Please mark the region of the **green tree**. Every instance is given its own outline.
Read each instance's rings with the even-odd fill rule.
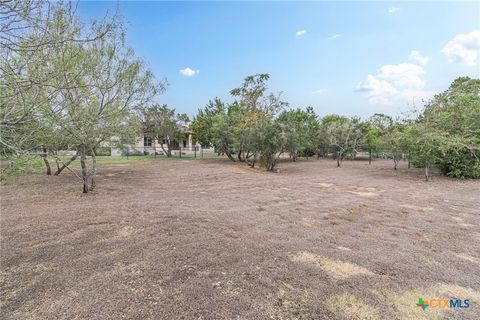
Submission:
[[[144,134],[158,141],[163,151],[168,157],[172,157],[172,151],[178,146],[178,142],[185,137],[187,125],[189,119],[187,115],[176,113],[175,110],[170,108],[166,105],[160,105],[156,104],[143,109],[144,123]]]
[[[263,120],[257,129],[255,138],[254,140],[256,144],[254,162],[258,154],[262,165],[267,171],[274,171],[279,157],[285,150],[285,144],[286,140],[285,127],[277,121],[268,118]],[[252,168],[254,166],[253,162]]]
[[[436,95],[431,102],[427,104],[419,120],[432,129],[442,133],[443,143],[444,148],[441,151],[441,156],[437,161],[443,173],[449,176],[463,178],[480,178],[480,79],[472,79],[468,77],[460,77],[454,81],[446,91]]]
[[[366,138],[365,145],[369,152],[369,164],[371,164],[372,154],[374,152],[378,152],[382,146],[386,148],[385,140],[390,139],[383,136],[388,133],[388,129],[393,125],[393,120],[390,116],[380,113],[376,113],[371,118],[363,124],[365,125],[364,130]]]
[[[299,154],[302,153],[308,156],[314,154],[319,142],[319,132],[320,128],[317,117],[312,107],[309,107],[305,110],[299,109],[283,111],[279,116],[277,120],[282,126],[285,136],[285,151],[289,153],[292,161],[296,161]]]
[[[406,148],[405,135],[405,126],[399,123],[391,124],[383,130],[378,132],[382,132],[378,136],[376,143],[377,150],[381,149],[388,153],[391,157],[394,163],[394,170],[398,170],[397,169],[398,164],[403,157]]]
[[[322,120],[322,137],[324,144],[334,149],[336,154],[335,155],[337,162],[337,166],[340,167],[342,162],[346,157],[348,155],[354,155],[360,147],[364,145],[365,140],[365,136],[362,130],[361,123],[358,118],[353,118],[351,119],[344,117],[333,115],[335,116],[328,116]]]
[[[78,150],[82,170],[79,176],[83,182],[83,193],[94,189],[97,169],[96,162],[96,149],[104,143],[109,144],[116,137],[121,137],[126,128],[130,118],[158,92],[164,89],[164,83],[155,84],[153,75],[134,54],[133,50],[125,46],[124,31],[120,23],[104,36],[96,40],[83,43],[64,43],[62,50],[53,51],[50,56],[50,64],[52,69],[59,68],[65,72],[63,77],[51,79],[55,93],[55,100],[41,107],[40,113],[52,127],[58,128],[64,139],[70,144],[70,148]],[[87,169],[86,158],[90,155],[92,159],[92,169]],[[64,17],[58,14],[56,23],[61,27]],[[72,37],[75,38],[75,33],[79,30],[74,30]]]
[[[113,29],[118,20],[108,16],[104,20],[95,21],[88,25],[82,23],[75,15],[75,8],[68,2],[18,0],[14,1],[0,1],[0,115],[0,150],[1,156],[23,156],[30,153],[35,149],[43,147],[39,144],[38,134],[44,136],[44,129],[39,107],[58,102],[58,90],[66,86],[73,87],[73,83],[65,83],[64,76],[69,71],[69,65],[55,64],[51,55],[59,56],[70,46],[94,42],[107,36]]]
[[[267,82],[269,78],[269,74],[256,74],[245,78],[243,84],[239,87],[231,90],[231,95],[236,99],[229,107],[228,113],[235,124],[234,129],[235,139],[234,146],[237,151],[238,160],[242,162],[246,161],[252,157],[256,157],[254,149],[258,147],[258,141],[254,140],[258,136],[255,131],[259,128],[264,126],[263,121],[268,118],[273,118],[288,104],[280,100],[280,94],[276,95],[271,93],[267,95]]]
[[[269,78],[268,74],[259,74],[246,77],[243,85],[230,91],[235,100],[228,105],[217,99],[211,101],[205,108],[200,110],[190,126],[197,140],[204,144],[211,144],[220,152],[225,153],[230,160],[235,161],[232,153],[237,151],[237,159],[241,162],[247,162],[250,166],[254,167],[257,158],[263,153],[263,160],[270,157],[265,155],[266,149],[272,150],[271,146],[264,137],[271,136],[273,127],[278,128],[280,126],[272,126],[278,113],[288,104],[280,100],[280,95],[265,94],[267,89],[266,83]],[[277,163],[267,161],[272,169],[271,163]]]
[[[429,168],[433,165],[437,164],[441,158],[442,152],[445,148],[446,135],[445,133],[434,128],[426,122],[421,122],[417,121],[407,125],[402,136],[403,142],[404,145],[408,145],[412,155],[414,165],[424,168],[425,180],[429,181]]]
[[[213,99],[215,100],[209,102],[204,108],[199,110],[199,112],[190,125],[190,127],[196,140],[202,144],[200,145],[213,145],[218,153],[225,153],[230,160],[235,162],[236,161],[232,154],[233,149],[235,142],[235,138],[234,131],[236,118],[232,116],[232,110],[231,106],[227,105],[218,98]]]

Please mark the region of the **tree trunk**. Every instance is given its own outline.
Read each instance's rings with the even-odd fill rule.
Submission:
[[[172,148],[170,148],[170,144],[167,143],[168,151],[167,151],[163,145],[163,139],[162,139],[159,137],[157,137],[158,142],[159,141],[162,141],[162,143],[160,143],[160,148],[162,148],[163,154],[164,152],[166,156],[170,158],[172,155]]]
[[[337,150],[336,154],[337,166],[338,167],[342,166],[341,165],[342,160],[343,162],[343,156],[344,158],[343,151],[341,150]]]
[[[78,151],[68,162],[63,164],[62,167],[58,168],[54,175],[57,176],[71,163],[78,157]]]
[[[165,154],[167,157],[171,157],[171,149],[167,143],[167,151],[165,148],[162,142],[160,145],[162,150]]]
[[[239,161],[239,162],[243,162],[244,161],[242,157],[242,150],[240,149],[238,153],[237,157]]]
[[[426,165],[425,168],[425,181],[429,181],[428,172],[428,165]]]
[[[225,153],[227,156],[231,161],[236,162],[235,158],[234,158],[228,150],[229,149],[225,149]]]
[[[408,169],[410,169],[411,165],[411,158],[410,160],[411,156],[410,152],[409,150],[408,157]]]
[[[46,173],[47,175],[51,175],[51,169],[50,164],[47,158],[47,149],[45,148],[43,148],[43,153],[42,157],[46,167]]]
[[[93,148],[91,149],[92,155],[92,174],[90,184],[90,190],[94,190],[96,186],[96,180],[97,166],[95,150]]]
[[[263,155],[263,162],[264,162],[266,171],[273,171],[274,166],[273,161],[273,156],[271,155]]]
[[[82,172],[83,188],[83,193],[88,193],[88,182],[87,170],[85,160],[86,156],[85,155],[85,148],[83,145],[81,152],[81,160],[80,158]]]
[[[56,163],[57,171],[60,170],[60,165],[57,154],[55,158]]]
[[[267,170],[268,171],[274,171],[277,162],[280,156],[283,152],[279,152],[278,155],[275,152],[274,154],[269,156],[269,164]]]
[[[243,137],[240,142],[240,144],[238,148],[238,152],[237,157],[239,162],[244,162],[245,160],[243,156],[242,157],[243,153],[244,139]]]
[[[369,166],[371,164],[372,158],[372,152],[370,148],[369,153]]]

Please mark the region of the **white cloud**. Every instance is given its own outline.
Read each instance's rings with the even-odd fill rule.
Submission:
[[[188,67],[187,67],[184,69],[179,70],[179,73],[184,76],[191,77],[196,75],[199,74],[200,71],[199,70],[195,70]]]
[[[425,73],[423,67],[414,64],[406,63],[402,63],[395,65],[385,65],[381,67],[377,75],[378,78],[384,79],[392,83],[396,86],[412,88],[420,87],[424,86],[425,82],[422,77]]]
[[[360,82],[357,86],[357,91],[365,92],[368,97],[371,104],[383,104],[383,105],[392,103],[392,97],[398,94],[398,90],[392,85],[387,81],[378,79],[375,75],[368,75],[366,81]]]
[[[420,63],[422,65],[423,65],[427,64],[430,58],[427,56],[423,56],[420,52],[416,50],[412,50],[409,56],[409,60],[412,61]]]
[[[390,9],[389,7],[388,13],[390,14],[394,14],[400,11],[400,8],[398,7],[391,7]]]
[[[369,74],[366,80],[357,84],[356,91],[365,93],[371,104],[380,105],[387,105],[407,103],[414,101],[418,102],[421,100],[425,100],[433,96],[434,92],[428,91],[424,89],[426,83],[424,79],[425,71],[423,67],[419,65],[408,63],[401,63],[394,65],[391,64],[382,66],[375,75]]]
[[[475,30],[467,34],[460,34],[456,36],[446,44],[446,46],[440,51],[447,56],[449,62],[462,62],[466,64],[464,65],[472,66],[476,65],[477,60],[480,54],[480,30]]]
[[[341,37],[341,34],[335,34],[329,37],[327,38],[330,40],[336,39]]]
[[[323,89],[319,89],[312,92],[314,94],[319,95],[325,92],[327,89],[321,88]]]
[[[296,36],[302,36],[306,34],[308,32],[305,30],[300,30],[296,32]]]

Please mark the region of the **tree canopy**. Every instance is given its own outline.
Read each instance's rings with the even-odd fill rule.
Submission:
[[[42,156],[48,174],[52,174],[49,160],[55,159],[58,174],[79,156],[82,169],[80,174],[74,173],[82,180],[84,193],[95,188],[96,153],[105,144],[119,146],[132,143],[137,135],[143,134],[157,140],[167,157],[187,131],[193,133],[194,140],[204,146],[213,145],[217,152],[225,154],[230,160],[248,164],[254,168],[257,162],[267,171],[274,171],[280,155],[287,154],[293,162],[302,156],[333,155],[339,167],[344,159],[353,158],[361,151],[372,153],[381,151],[394,160],[394,170],[401,158],[408,158],[413,165],[424,168],[427,180],[429,167],[438,166],[445,175],[461,178],[480,178],[480,79],[461,77],[455,80],[448,89],[432,98],[415,117],[393,119],[387,114],[375,114],[366,120],[338,115],[317,116],[313,107],[302,108],[292,107],[282,99],[281,93],[270,93],[268,86],[270,75],[266,73],[247,76],[240,85],[230,91],[231,102],[215,98],[202,108],[190,123],[187,115],[178,113],[172,107],[154,102],[155,97],[167,88],[166,80],[157,81],[153,74],[126,43],[124,23],[116,14],[90,23],[83,23],[76,15],[71,3],[27,0],[11,1],[0,1],[0,130],[0,157],[11,159],[11,164],[23,162],[13,160],[32,155]],[[77,153],[64,163],[56,154],[61,150],[72,150]],[[87,168],[87,156],[92,158],[92,168]]]
[[[319,118],[311,107],[304,109],[289,109],[288,104],[280,99],[280,95],[267,94],[267,82],[270,77],[266,74],[248,76],[241,86],[230,91],[235,101],[227,103],[215,98],[204,108],[199,111],[190,126],[197,140],[203,145],[212,145],[229,157],[233,161],[237,160],[254,166],[256,158],[261,159],[267,170],[273,170],[279,153],[287,153],[294,162],[299,155],[324,155],[333,154],[339,167],[345,158],[354,158],[359,151],[366,151],[370,153],[380,151],[393,160],[395,171],[400,160],[409,157],[413,165],[425,168],[425,175],[428,180],[428,168],[437,164],[441,169],[448,176],[479,178],[480,103],[480,80],[463,77],[459,78],[444,92],[436,95],[415,118],[396,118],[383,114],[375,114],[365,121],[357,117],[350,118],[334,114]],[[232,153],[237,153],[235,158]]]
[[[45,155],[54,155],[59,148],[76,150],[81,159],[83,191],[87,192],[95,187],[96,166],[95,151],[102,143],[110,143],[113,138],[122,136],[135,121],[131,120],[140,108],[165,89],[165,82],[156,82],[152,73],[125,43],[125,34],[122,21],[115,16],[86,25],[77,18],[69,4],[22,0],[18,2],[2,1],[2,38],[0,70],[0,109],[1,127],[0,150],[3,155],[14,156],[29,154],[40,149],[47,165],[47,174],[49,166]],[[87,171],[85,160],[88,154],[93,157],[93,168]]]

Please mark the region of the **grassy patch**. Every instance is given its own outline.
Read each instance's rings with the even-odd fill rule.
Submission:
[[[279,290],[279,291],[268,296],[269,304],[265,309],[268,318],[280,320],[299,319],[318,319],[317,313],[319,313],[319,303],[320,299],[306,292],[288,292],[282,289]]]
[[[43,159],[37,155],[30,156],[2,158],[0,160],[0,166],[1,170],[0,181],[6,182],[5,181],[29,174],[36,174],[46,172],[46,168]],[[149,161],[171,161],[196,160],[220,158],[224,156],[219,156],[215,153],[208,152],[210,153],[204,153],[202,159],[200,153],[197,153],[197,157],[195,158],[194,154],[185,154],[180,157],[177,154],[169,158],[163,155],[153,156],[154,155],[140,156],[97,156],[96,159],[98,165],[128,165],[134,163]],[[57,169],[55,157],[48,157],[52,172],[52,175]],[[58,157],[60,165],[69,161],[72,156],[62,155]],[[80,165],[79,157],[69,165],[73,168],[79,169]],[[92,164],[92,158],[87,156],[86,163],[89,168]]]
[[[367,304],[363,300],[352,294],[345,293],[341,294],[335,295],[329,298],[326,303],[328,309],[333,313],[342,315],[349,319],[375,320],[380,318],[378,310],[374,307]]]
[[[316,255],[312,253],[303,251],[296,254],[296,255],[291,258],[295,262],[303,263],[311,265],[318,267],[322,269],[335,279],[345,279],[353,276],[362,275],[372,275],[374,274],[365,268],[352,263],[335,260],[328,258]]]

